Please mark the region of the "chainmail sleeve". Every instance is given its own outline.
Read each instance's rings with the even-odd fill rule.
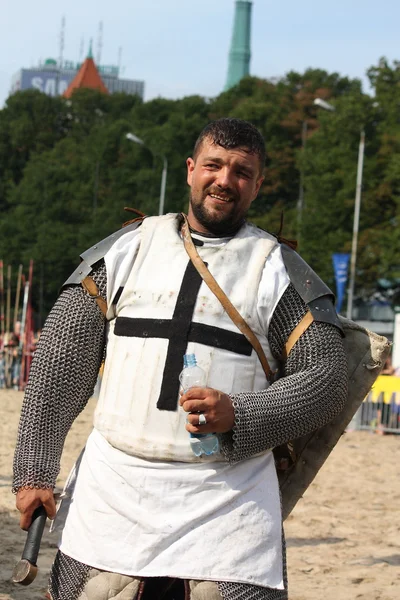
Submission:
[[[93,392],[104,351],[105,339],[105,319],[94,299],[80,286],[72,286],[63,290],[52,309],[44,325],[32,363],[23,403],[18,432],[14,463],[13,492],[22,487],[54,488],[60,468],[60,460],[65,438],[74,420],[86,405]],[[101,296],[106,298],[106,265],[101,261],[95,267],[91,274],[98,286]]]
[[[281,377],[264,391],[231,394],[235,415],[235,424],[232,432],[220,436],[222,451],[228,461],[235,462],[246,459],[258,453],[275,447],[311,432],[323,426],[333,419],[342,409],[347,397],[347,362],[340,332],[334,325],[314,321],[295,344],[282,368]],[[308,309],[291,283],[282,296],[273,314],[268,333],[268,340],[274,357],[278,358],[282,356],[284,346],[290,334]]]

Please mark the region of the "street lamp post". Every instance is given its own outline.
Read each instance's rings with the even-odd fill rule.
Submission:
[[[167,177],[168,167],[168,162],[166,157],[164,154],[163,159],[163,169],[162,173],[161,182],[159,202],[159,215],[165,214],[164,213],[165,197]],[[127,139],[133,142],[144,146],[154,155],[152,151],[146,146],[143,140],[131,132],[129,132],[125,135]]]
[[[299,245],[300,241],[302,222],[302,217],[304,206],[304,172],[302,162],[301,163],[300,173],[299,192],[297,206],[297,239]],[[301,141],[302,143],[301,150],[302,154],[301,161],[303,161],[304,157],[304,152],[307,138],[308,124],[305,118],[302,123]]]
[[[360,212],[362,186],[363,168],[365,144],[365,133],[363,129],[360,134],[357,169],[356,188],[353,225],[352,248],[350,262],[350,273],[347,302],[346,318],[352,319],[354,297],[355,277],[356,268],[357,250]],[[314,104],[326,110],[335,111],[335,107],[329,103],[319,98],[315,98]]]
[[[360,136],[359,150],[358,155],[357,178],[355,202],[353,228],[352,247],[350,265],[350,276],[348,292],[346,318],[352,319],[354,292],[357,250],[360,211],[362,184],[363,167],[365,144],[365,133],[362,129]]]
[[[159,211],[159,215],[165,214],[164,213],[165,196],[166,186],[167,176],[168,164],[166,156],[163,156],[163,168],[161,182],[160,194]]]

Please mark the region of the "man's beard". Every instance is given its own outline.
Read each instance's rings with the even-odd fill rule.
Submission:
[[[244,220],[244,216],[239,216],[233,211],[227,214],[221,210],[219,213],[217,208],[211,215],[205,207],[203,202],[197,203],[194,202],[192,196],[190,196],[190,203],[192,211],[197,221],[211,233],[215,235],[227,235],[236,232],[241,226]]]

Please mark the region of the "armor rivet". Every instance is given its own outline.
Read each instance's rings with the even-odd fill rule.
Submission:
[[[310,285],[311,284],[311,280],[306,280],[306,284]]]
[[[97,249],[97,246],[94,246],[93,249]]]
[[[307,463],[306,460],[303,460],[302,463],[304,465],[308,464]]]
[[[79,271],[79,274],[82,274],[83,272],[84,271]]]

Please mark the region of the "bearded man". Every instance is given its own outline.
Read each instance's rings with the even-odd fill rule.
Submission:
[[[33,362],[22,412],[16,452],[14,486],[23,529],[28,528],[34,509],[43,503],[50,519],[56,514],[53,494],[65,435],[92,394],[104,352],[106,357],[100,396],[91,433],[67,494],[70,499],[58,553],[51,571],[49,593],[52,600],[137,600],[147,598],[206,600],[288,600],[284,538],[278,479],[272,449],[324,426],[342,410],[347,396],[347,368],[340,327],[329,290],[318,280],[317,290],[304,298],[285,257],[287,253],[275,237],[246,221],[246,214],[263,181],[266,148],[260,132],[248,122],[230,118],[213,121],[201,132],[187,166],[187,179],[191,192],[188,216],[169,214],[137,221],[83,254],[80,267],[67,281],[45,324]],[[179,397],[179,375],[185,353],[194,353],[207,376],[207,387],[194,387]],[[217,433],[220,452],[198,457],[191,450],[189,434]],[[199,263],[211,273],[230,302],[224,306],[195,266]],[[255,336],[254,344],[231,319],[230,303]],[[288,341],[306,314],[312,317],[288,348]],[[85,283],[88,277],[97,284],[95,293]],[[195,246],[195,258],[187,249],[187,244]],[[315,298],[324,310],[315,311]]]

